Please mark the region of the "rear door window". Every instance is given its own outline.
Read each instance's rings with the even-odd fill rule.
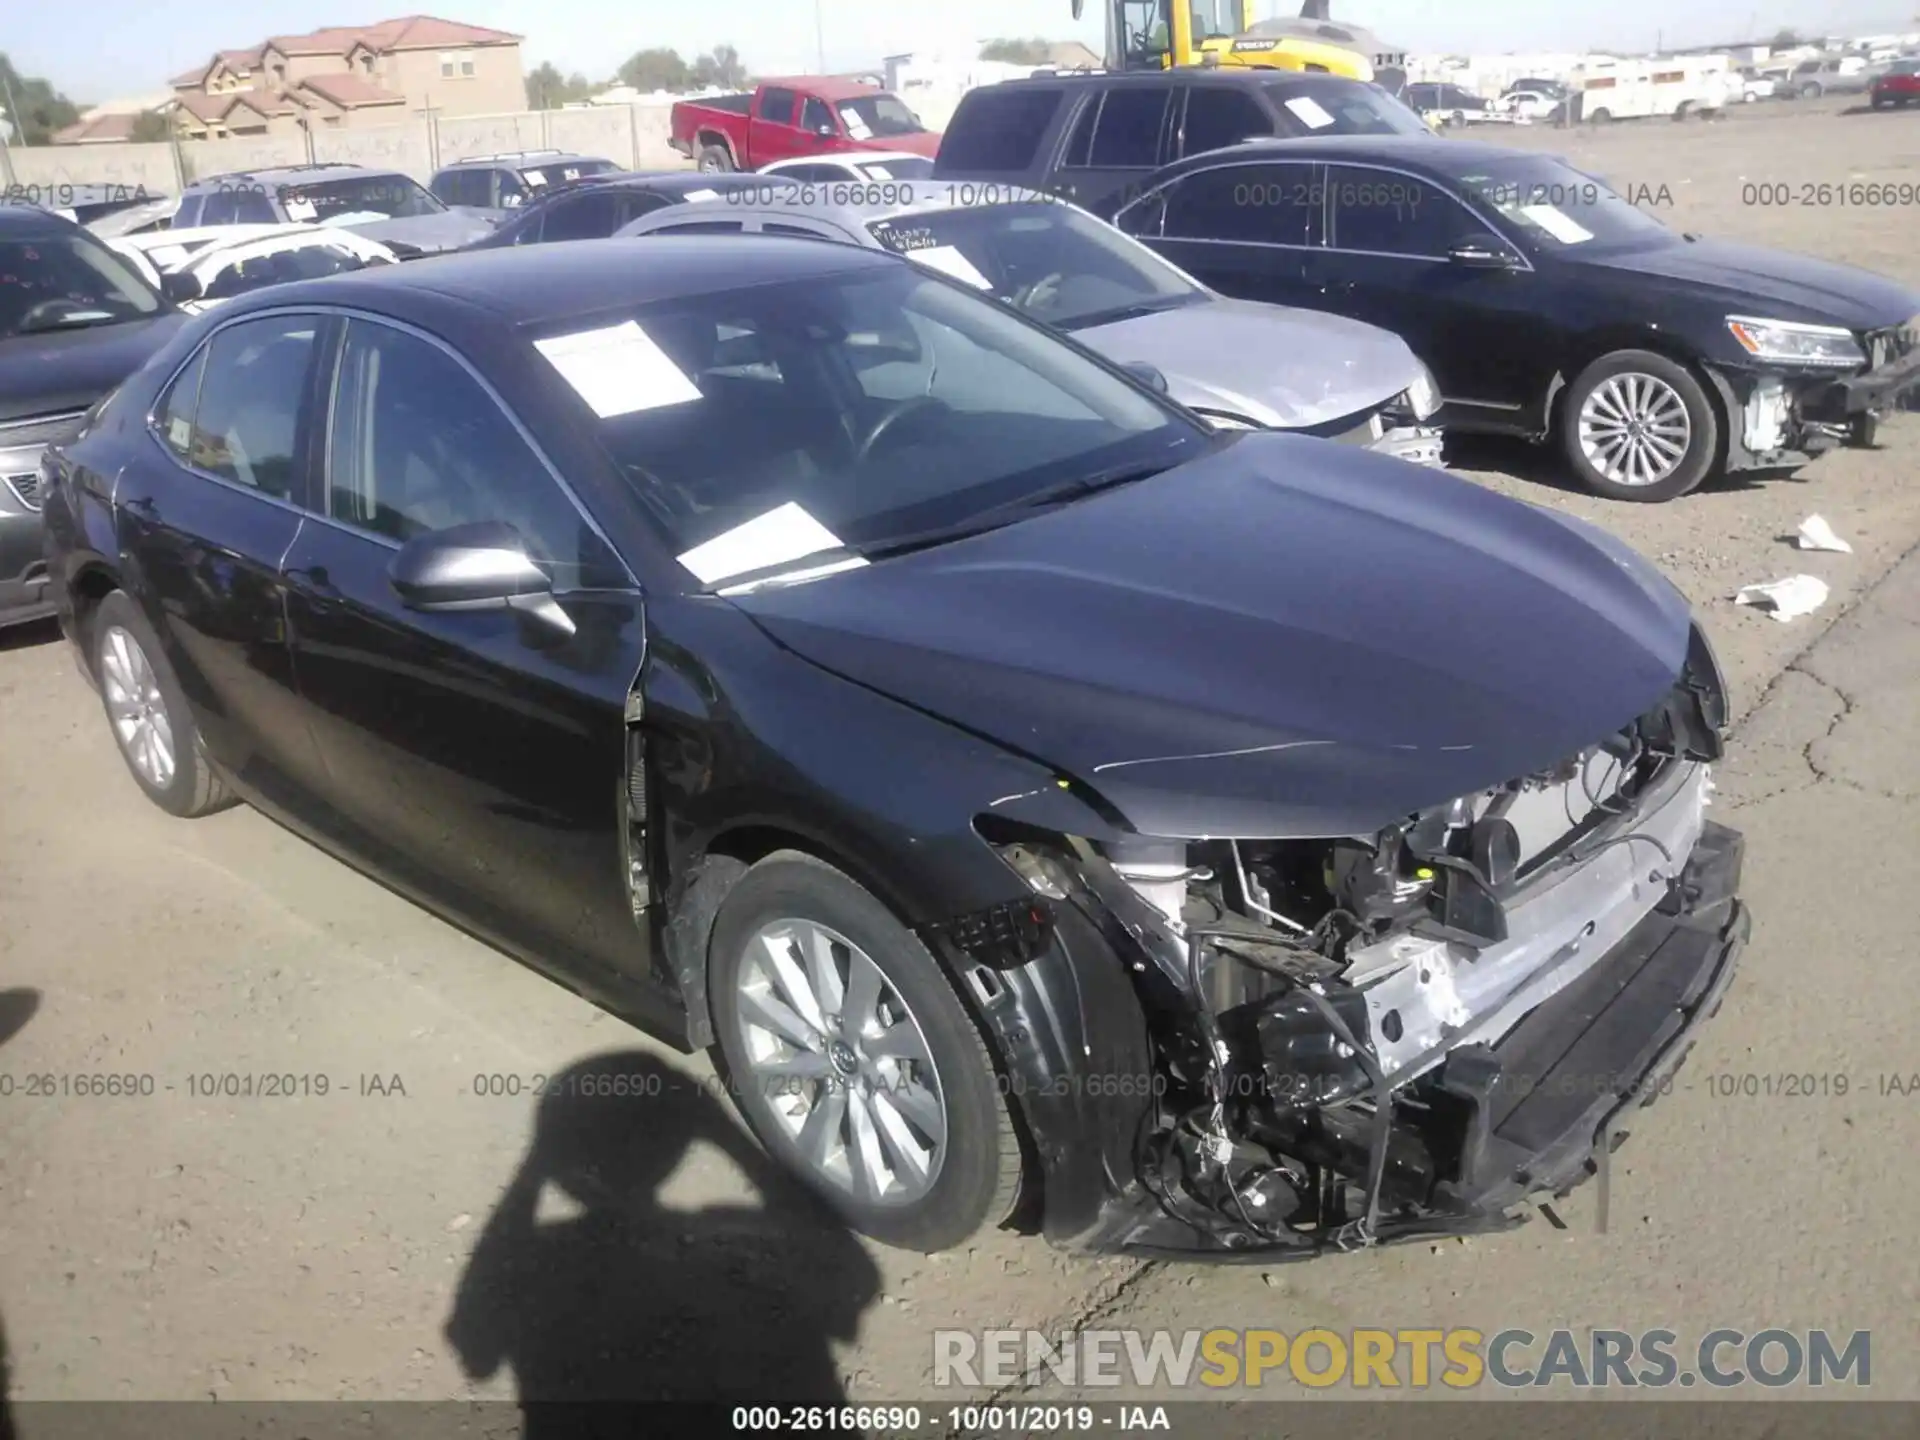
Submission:
[[[769,88],[762,92],[760,118],[770,123],[790,125],[795,123],[798,99],[795,91],[779,88]]]
[[[1024,172],[1032,165],[1041,143],[1047,135],[1064,92],[1056,87],[987,87],[969,93],[942,138],[935,164],[935,174]]]
[[[555,204],[545,218],[541,235],[542,243],[610,237],[620,226],[620,211],[616,195],[602,191],[573,197]]]
[[[1088,166],[1098,169],[1152,169],[1160,163],[1161,141],[1172,87],[1131,85],[1114,87],[1105,95],[1094,129]]]
[[[1188,88],[1182,133],[1181,155],[1185,156],[1228,147],[1250,139],[1274,135],[1274,121],[1262,105],[1245,88],[1216,85],[1196,85]]]
[[[1324,170],[1315,164],[1297,163],[1228,164],[1188,175],[1169,189],[1162,231],[1164,238],[1247,242],[1300,247],[1319,244],[1325,200]]]
[[[1450,195],[1422,179],[1401,172],[1332,165],[1327,170],[1333,217],[1332,246],[1338,250],[1442,260],[1460,240],[1485,232],[1486,227]]]
[[[248,320],[221,329],[209,341],[191,422],[181,437],[171,395],[168,402],[167,443],[184,457],[188,465],[231,482],[282,499],[296,498],[307,399],[317,347],[318,318],[310,314]],[[198,362],[181,376],[183,382],[198,369]]]

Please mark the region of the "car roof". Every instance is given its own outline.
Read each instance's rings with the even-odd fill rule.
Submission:
[[[439,167],[437,173],[477,167],[535,168],[581,162],[610,163],[605,157],[558,150],[537,150],[521,152],[507,152],[469,157],[450,162]]]
[[[1044,191],[1018,187],[996,186],[992,202],[970,204],[950,198],[924,196],[903,202],[897,199],[822,198],[809,187],[795,187],[793,203],[761,202],[748,206],[727,206],[729,217],[777,221],[782,215],[807,217],[836,222],[857,230],[868,223],[942,211],[988,209],[1011,204],[1036,203],[1063,206],[1057,198]],[[674,211],[673,221],[684,224],[685,216]],[[1062,206],[1080,213],[1077,207]]]
[[[783,173],[774,167],[789,167],[812,164],[845,164],[854,165],[909,160],[928,160],[926,156],[904,151],[847,151],[786,157],[761,168],[758,173]]]
[[[358,174],[392,175],[404,173],[397,167],[385,167],[337,162],[268,167],[224,173],[195,179],[187,184],[183,193],[189,193],[239,181],[256,180],[264,177],[309,176],[317,180],[347,177]]]
[[[765,77],[758,82],[760,89],[773,88],[788,89],[825,100],[834,101],[888,93],[878,88],[860,82],[829,77],[808,76]]]
[[[21,202],[0,202],[0,237],[12,239],[49,237],[74,233],[86,233],[82,227],[60,215],[31,203]]]
[[[894,262],[890,257],[855,247],[776,237],[747,236],[719,247],[706,238],[607,239],[468,252],[422,259],[323,279],[274,285],[227,303],[231,313],[306,304],[343,305],[432,326],[436,320],[469,325],[483,311],[496,323],[517,328],[573,317],[618,312],[664,300],[825,276]]]
[[[1275,85],[1283,83],[1313,89],[1345,89],[1357,86],[1371,87],[1371,83],[1324,72],[1242,67],[1217,67],[1209,66],[1138,72],[1100,72],[1052,73],[1015,78],[980,87],[969,94],[1010,89],[1068,86],[1098,86],[1163,85],[1176,81],[1183,84]]]
[[[1321,137],[1263,138],[1194,155],[1164,167],[1154,178],[1158,181],[1228,162],[1295,159],[1356,162],[1372,161],[1423,169],[1449,177],[1467,167],[1528,159],[1558,160],[1552,153],[1512,148],[1486,142],[1418,135],[1337,135]]]

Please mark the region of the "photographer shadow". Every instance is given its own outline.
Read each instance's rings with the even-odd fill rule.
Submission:
[[[23,988],[0,991],[0,1046],[6,1044],[32,1019],[39,1006],[39,992]],[[10,1403],[11,1383],[11,1370],[4,1315],[0,1315],[0,1440],[15,1440],[16,1431]]]
[[[856,1338],[862,1313],[879,1295],[880,1273],[858,1241],[782,1174],[699,1080],[643,1052],[620,1052],[584,1060],[548,1083],[528,1154],[479,1237],[460,1284],[445,1333],[469,1378],[483,1381],[510,1367],[526,1417],[525,1440],[631,1432],[603,1402],[839,1403],[845,1398],[831,1344]],[[760,1202],[681,1211],[665,1208],[659,1192],[701,1140],[735,1162],[757,1190]],[[541,1194],[549,1189],[575,1213],[560,1219],[541,1218]]]

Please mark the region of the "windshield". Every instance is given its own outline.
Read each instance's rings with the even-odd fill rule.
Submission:
[[[1282,80],[1270,83],[1269,92],[1275,105],[1298,124],[1297,133],[1431,135],[1428,125],[1405,101],[1373,85],[1357,83],[1349,85],[1308,87]],[[1409,87],[1412,92],[1422,87]]]
[[[868,228],[881,245],[895,253],[907,255],[982,288],[1042,323],[1069,329],[1205,301],[1207,293],[1151,251],[1088,216],[1062,205],[1037,201],[925,212],[871,222]]]
[[[344,249],[325,245],[304,245],[298,247],[247,257],[220,269],[205,290],[205,297],[211,299],[229,298],[271,285],[318,278],[366,268],[368,261]]]
[[[840,101],[836,107],[848,135],[856,140],[924,133],[926,126],[896,97],[888,92]]]
[[[1547,158],[1532,158],[1495,164],[1457,177],[1462,191],[1498,214],[1524,242],[1539,251],[1560,252],[1580,247],[1607,247],[1673,239],[1673,232],[1653,215],[1614,192],[1603,180]]]
[[[383,174],[281,187],[279,194],[290,220],[327,222],[354,215],[382,218],[410,218],[443,212],[448,208],[412,178],[399,174]]]
[[[613,172],[616,168],[611,161],[602,159],[566,160],[523,169],[518,174],[529,185],[536,187],[562,184],[590,176]]]
[[[867,556],[958,528],[987,528],[1034,512],[1018,508],[1063,485],[1109,483],[1170,466],[1209,448],[1208,432],[1096,360],[1003,309],[907,265],[885,266],[662,302],[537,341],[538,347],[596,413],[602,442],[685,565],[708,584],[844,549]]]
[[[55,235],[29,240],[0,240],[0,337],[121,322],[153,316],[163,309],[165,302],[128,262],[89,236],[73,234]]]
[[[854,162],[854,167],[865,179],[882,181],[919,179],[929,177],[933,172],[934,163],[931,159],[919,157],[905,157],[872,162],[862,161]]]

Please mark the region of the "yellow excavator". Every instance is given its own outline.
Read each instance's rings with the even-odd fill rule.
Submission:
[[[1405,79],[1405,56],[1384,46],[1368,29],[1331,21],[1328,0],[1304,0],[1299,16],[1256,20],[1256,0],[1104,0],[1108,69],[1134,71],[1198,65],[1325,72],[1380,84],[1397,94]],[[1072,0],[1075,19],[1083,14],[1084,0]]]

